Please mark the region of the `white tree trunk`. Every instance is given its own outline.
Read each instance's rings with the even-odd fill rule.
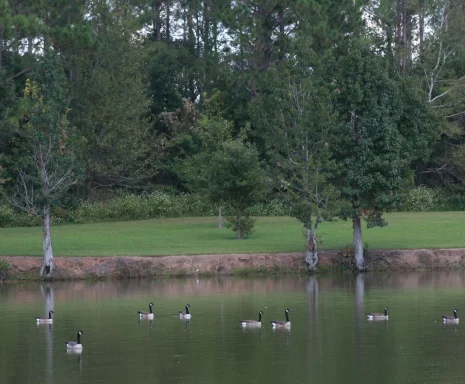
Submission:
[[[223,207],[219,206],[218,211],[218,228],[222,228],[222,208]]]
[[[360,272],[365,270],[365,265],[364,261],[363,250],[362,233],[360,216],[354,214],[353,219],[353,224],[354,236],[353,240],[354,250],[354,255],[357,268]]]
[[[45,279],[52,279],[54,274],[55,268],[52,246],[50,226],[50,205],[46,205],[43,210],[42,220],[43,238],[43,242],[44,260],[40,272],[41,276]]]
[[[312,232],[312,228],[305,228],[306,232],[306,246],[305,259],[309,272],[315,272],[318,264],[318,253],[316,233],[316,227]]]

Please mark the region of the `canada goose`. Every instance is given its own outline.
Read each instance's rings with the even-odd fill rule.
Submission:
[[[189,319],[191,318],[191,314],[189,312],[190,305],[188,304],[186,304],[185,307],[185,312],[179,312],[180,319]]]
[[[52,313],[54,313],[54,311],[52,310],[50,310],[48,315],[48,319],[47,317],[35,317],[37,324],[53,324]]]
[[[261,320],[263,313],[262,311],[259,311],[259,317],[258,321],[256,320],[240,320],[241,325],[244,327],[261,327]]]
[[[453,312],[453,316],[442,316],[444,324],[445,323],[455,323],[455,324],[459,323],[459,319],[457,315],[457,309],[454,309]]]
[[[366,315],[368,320],[388,320],[388,316],[387,311],[388,311],[388,307],[385,307],[384,310],[384,314],[382,313],[367,313]]]
[[[68,341],[66,344],[68,350],[82,350],[83,347],[80,341],[80,336],[83,335],[83,331],[78,331],[77,336],[77,341]]]
[[[286,321],[281,321],[273,320],[271,321],[273,329],[280,328],[289,328],[291,327],[291,323],[289,319],[289,315],[287,314],[291,311],[289,309],[285,309],[285,311]]]
[[[149,303],[149,312],[142,311],[138,311],[140,319],[153,319],[154,317],[154,315],[152,311],[153,303]]]

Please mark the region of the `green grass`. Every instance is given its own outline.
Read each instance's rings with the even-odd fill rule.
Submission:
[[[287,217],[257,217],[255,231],[250,238],[241,241],[235,240],[235,235],[230,229],[216,229],[216,218],[210,217],[201,218],[178,218],[76,225],[65,225],[52,228],[53,249],[56,256],[88,256],[129,255],[138,256],[213,254],[220,253],[251,253],[298,252],[304,249],[303,227],[297,220]],[[372,249],[452,248],[465,247],[465,212],[432,212],[430,213],[393,213],[385,216],[389,224],[385,228],[363,229],[363,241]],[[0,228],[0,255],[42,256],[42,234],[40,228]],[[340,249],[352,242],[352,229],[351,222],[339,221],[320,224],[319,231],[321,238],[320,249]]]

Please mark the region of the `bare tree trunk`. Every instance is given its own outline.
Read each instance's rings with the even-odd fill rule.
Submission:
[[[170,1],[166,1],[166,39],[169,43],[170,37]]]
[[[43,210],[42,220],[43,238],[44,261],[40,271],[40,275],[46,280],[52,279],[55,271],[55,267],[53,255],[50,226],[50,206],[46,205]]]
[[[365,269],[363,250],[362,233],[360,215],[353,215],[353,224],[354,236],[353,240],[354,250],[354,255],[357,267],[359,271],[364,271]]]
[[[223,207],[219,206],[218,211],[218,228],[222,228],[222,220],[223,222],[222,215],[222,208]]]
[[[28,54],[32,55],[33,53],[33,39],[30,35],[27,39],[27,43],[28,49],[27,48]]]
[[[161,20],[160,16],[161,8],[161,1],[159,0],[155,0],[153,4],[153,9],[154,15],[153,26],[154,32],[153,30],[154,40],[158,42],[161,41]]]
[[[401,49],[402,31],[401,29],[402,25],[402,0],[397,0],[396,5],[396,21],[395,42],[395,51],[397,64],[398,68],[401,68],[402,48]]]
[[[318,253],[316,233],[316,225],[314,231],[310,228],[305,227],[306,233],[306,245],[305,260],[309,272],[313,272],[316,271],[318,263]]]
[[[425,22],[424,17],[425,9],[424,11],[424,6],[422,3],[419,15],[419,50],[420,56],[421,58],[424,50],[424,30]]]

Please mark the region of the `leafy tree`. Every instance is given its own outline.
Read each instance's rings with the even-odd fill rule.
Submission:
[[[340,191],[342,197],[350,203],[350,208],[342,216],[353,220],[355,257],[358,270],[365,270],[362,238],[361,217],[366,219],[369,227],[387,225],[382,216],[383,212],[390,209],[395,203],[398,193],[410,171],[412,162],[419,157],[426,158],[433,131],[432,123],[426,103],[411,85],[399,78],[390,79],[386,57],[378,56],[372,51],[369,41],[361,40],[355,42],[347,57],[343,57],[328,64],[327,78],[333,85],[333,102],[337,120],[334,128],[331,149],[338,168],[332,181]]]
[[[14,170],[16,174],[14,185],[8,186],[9,195],[8,199],[14,206],[40,218],[42,222],[44,259],[40,273],[45,280],[53,278],[55,268],[50,227],[51,217],[50,209],[76,180],[77,175],[76,171],[77,167],[75,148],[76,143],[73,130],[68,123],[67,117],[69,101],[68,94],[68,84],[58,56],[48,52],[38,65],[33,78],[27,80],[23,98],[20,108],[21,117],[17,133],[17,146],[18,150],[15,156]]]
[[[306,247],[305,258],[309,271],[314,271],[318,263],[318,249],[317,232],[319,223],[325,218],[330,217],[337,199],[337,194],[329,181],[334,165],[330,158],[329,139],[332,117],[331,113],[330,96],[316,74],[314,68],[310,69],[305,63],[304,57],[300,56],[287,71],[270,70],[267,76],[268,81],[263,93],[252,104],[252,120],[258,133],[263,137],[272,166],[276,171],[279,185],[287,202],[291,207],[291,214],[304,224],[306,235]]]
[[[192,165],[202,163],[197,169],[191,168],[193,172],[189,175],[190,185],[205,196],[214,204],[219,206],[226,205],[232,209],[234,215],[228,219],[232,225],[232,229],[237,232],[237,239],[243,239],[245,234],[251,233],[253,226],[253,220],[245,210],[264,197],[267,191],[268,179],[260,164],[257,150],[251,145],[246,143],[240,138],[222,142],[218,149],[212,152],[204,152],[198,155]]]

